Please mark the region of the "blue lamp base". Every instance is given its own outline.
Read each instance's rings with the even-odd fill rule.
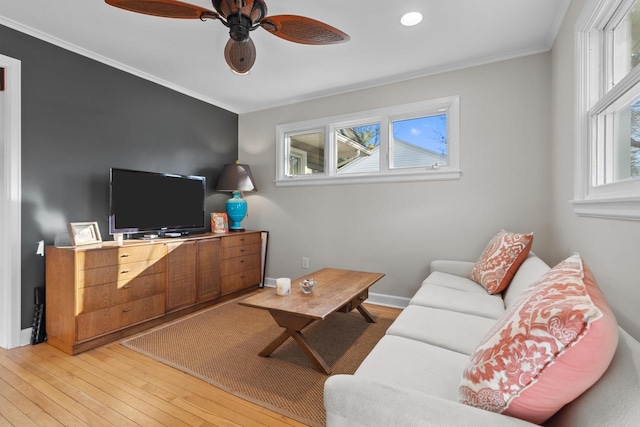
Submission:
[[[246,200],[242,199],[239,191],[233,191],[233,197],[226,202],[226,209],[228,217],[232,224],[230,225],[229,230],[230,232],[237,231],[244,231],[244,229],[241,225],[242,220],[245,218],[247,210],[247,204]]]

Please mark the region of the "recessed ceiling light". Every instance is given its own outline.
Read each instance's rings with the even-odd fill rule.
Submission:
[[[400,21],[402,25],[407,26],[414,26],[418,24],[422,21],[423,17],[421,13],[417,12],[408,12],[401,17]]]

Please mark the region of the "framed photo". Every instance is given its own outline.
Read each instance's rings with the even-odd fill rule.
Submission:
[[[78,222],[76,223],[69,223],[68,228],[71,241],[73,246],[98,243],[102,242],[101,236],[97,222]]]
[[[212,232],[217,233],[229,233],[228,218],[226,213],[211,213],[211,228]]]

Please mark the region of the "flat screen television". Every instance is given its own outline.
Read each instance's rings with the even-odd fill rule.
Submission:
[[[190,176],[114,168],[110,168],[110,203],[109,230],[110,234],[120,233],[133,234],[185,235],[205,232],[205,202],[206,180],[204,176]]]

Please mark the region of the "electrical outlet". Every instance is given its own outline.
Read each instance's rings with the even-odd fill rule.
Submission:
[[[304,269],[308,269],[309,267],[309,258],[305,257],[303,257],[302,260],[302,268]]]

